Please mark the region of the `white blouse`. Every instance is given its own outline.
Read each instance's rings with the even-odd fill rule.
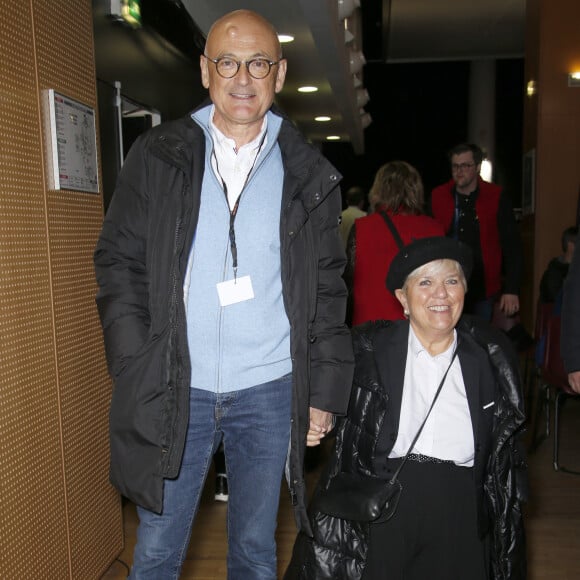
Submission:
[[[474,444],[472,424],[459,358],[456,356],[444,383],[441,392],[417,442],[411,452],[450,461],[460,466],[473,467],[474,459]],[[457,335],[455,331],[453,343],[445,352],[432,357],[422,345],[410,326],[407,358],[398,435],[389,457],[403,457],[416,434],[429,409],[441,380],[448,367],[457,344]]]

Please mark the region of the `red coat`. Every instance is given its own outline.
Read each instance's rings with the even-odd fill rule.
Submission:
[[[498,224],[498,216],[501,192],[501,188],[494,184],[478,179],[478,195],[475,205],[479,225],[480,237],[480,245],[483,264],[485,287],[485,296],[489,297],[501,291],[502,249]],[[433,217],[444,226],[446,233],[450,233],[453,226],[453,221],[455,206],[454,191],[455,181],[451,180],[434,189],[431,198],[431,209]]]
[[[353,281],[353,311],[352,324],[356,325],[367,321],[383,319],[389,320],[404,319],[403,311],[399,301],[386,289],[386,276],[391,262],[399,249],[382,216],[378,212],[355,220],[355,251]],[[444,236],[443,227],[435,220],[425,215],[409,215],[397,214],[387,211],[404,243],[407,244],[416,239],[433,236]]]

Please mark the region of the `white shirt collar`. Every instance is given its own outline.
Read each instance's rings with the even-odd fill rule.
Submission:
[[[409,324],[409,338],[408,342],[409,352],[413,354],[416,359],[423,352],[434,358],[440,357],[449,361],[450,362],[457,345],[457,334],[455,328],[453,331],[453,340],[449,347],[443,352],[433,357],[422,344],[414,332],[411,324]]]
[[[215,109],[215,105],[212,104],[209,117],[209,126],[210,132],[217,150],[221,149],[226,150],[236,151],[236,145],[235,140],[228,137],[215,125],[214,121]],[[257,136],[250,142],[246,144],[237,151],[237,153],[242,150],[252,151],[258,148],[267,129],[267,115],[265,115],[262,124],[261,128]]]

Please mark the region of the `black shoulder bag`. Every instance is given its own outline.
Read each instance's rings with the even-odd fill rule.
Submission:
[[[322,488],[313,499],[312,509],[331,516],[351,521],[380,523],[389,520],[395,513],[403,487],[398,476],[422,431],[440,393],[447,375],[455,358],[456,348],[450,363],[439,385],[427,414],[396,471],[388,481],[375,477],[354,473],[340,472],[330,480],[327,488]]]
[[[397,244],[399,249],[402,249],[405,245],[401,237],[389,215],[384,211],[379,211],[380,214],[385,222]]]

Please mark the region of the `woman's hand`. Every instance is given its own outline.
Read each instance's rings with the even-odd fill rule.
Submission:
[[[569,384],[574,391],[579,394],[580,394],[580,371],[575,371],[575,372],[568,374],[568,378]]]
[[[309,411],[310,413],[310,424],[306,442],[307,446],[315,446],[319,445],[323,437],[325,437],[332,428],[333,422],[333,414],[329,412],[310,407]]]

